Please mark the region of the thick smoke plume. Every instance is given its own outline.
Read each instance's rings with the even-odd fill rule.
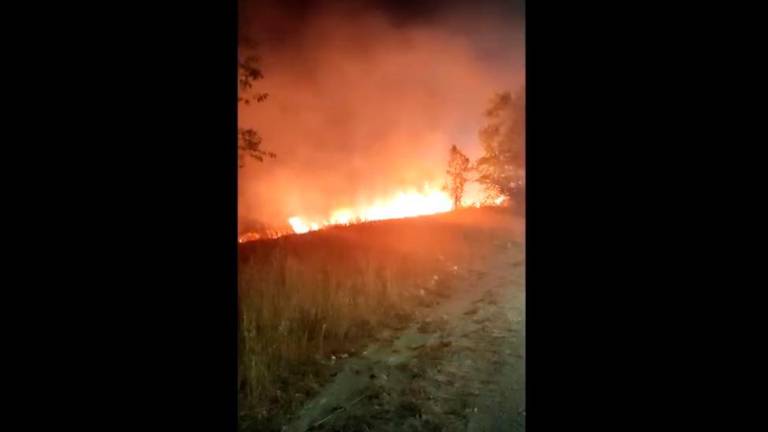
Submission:
[[[265,102],[239,108],[239,125],[257,129],[263,138],[263,148],[276,153],[278,158],[261,163],[249,160],[239,174],[239,223],[241,231],[251,229],[258,221],[282,227],[291,215],[324,217],[334,208],[359,205],[408,187],[419,187],[428,181],[439,187],[444,182],[450,145],[455,144],[474,160],[481,152],[476,131],[484,124],[482,115],[495,91],[516,90],[524,83],[523,21],[499,14],[492,7],[475,10],[445,9],[412,21],[375,8],[317,8],[299,17],[267,5],[241,14],[241,37],[258,43],[256,52],[265,78],[255,84],[259,91],[270,93]]]

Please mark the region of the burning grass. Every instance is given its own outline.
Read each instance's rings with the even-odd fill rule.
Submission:
[[[424,295],[446,296],[451,271],[458,265],[468,265],[483,258],[484,249],[479,245],[490,244],[496,228],[470,223],[483,213],[486,220],[494,214],[498,216],[504,209],[473,209],[427,217],[376,222],[344,227],[335,227],[311,233],[245,243],[240,246],[239,285],[239,391],[240,411],[245,423],[259,424],[261,430],[276,427],[263,422],[277,418],[295,409],[324,383],[334,358],[351,355],[383,327],[403,328],[424,304]]]

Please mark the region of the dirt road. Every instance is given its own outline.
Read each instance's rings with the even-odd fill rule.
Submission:
[[[437,305],[428,303],[417,321],[407,328],[389,331],[380,335],[377,342],[357,356],[333,360],[338,362],[339,372],[327,386],[298,412],[284,430],[292,432],[317,431],[525,431],[524,332],[524,258],[522,243],[513,241],[498,240],[495,254],[468,268],[456,268],[450,282],[452,289],[449,296],[443,294]]]

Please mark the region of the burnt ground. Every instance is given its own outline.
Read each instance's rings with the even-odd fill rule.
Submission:
[[[524,258],[522,242],[500,240],[496,244],[497,252],[482,263],[469,268],[457,268],[451,277],[451,294],[438,292],[436,301],[425,300],[420,318],[405,328],[384,330],[377,335],[376,341],[359,354],[334,360],[336,372],[333,379],[284,424],[283,430],[292,432],[317,431],[525,431],[524,366]]]

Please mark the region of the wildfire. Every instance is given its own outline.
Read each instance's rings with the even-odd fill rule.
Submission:
[[[244,243],[261,239],[271,239],[279,237],[290,233],[291,232],[280,231],[272,229],[262,229],[258,231],[253,231],[242,233],[244,234],[239,235],[238,240],[239,243]]]
[[[344,225],[372,221],[429,215],[447,212],[453,210],[453,200],[447,191],[425,184],[421,191],[415,188],[398,192],[385,199],[374,200],[371,205],[355,207],[345,207],[336,209],[330,212],[328,218],[311,220],[305,217],[297,216],[289,217],[288,222],[294,234],[301,234],[331,226]],[[476,207],[487,205],[502,205],[507,197],[490,198],[479,193],[470,193],[462,200],[462,205],[467,207],[471,206]],[[266,238],[275,238],[290,233],[271,230],[267,232],[251,232],[241,235],[239,239],[240,243]]]
[[[420,216],[441,213],[450,211],[453,207],[452,199],[446,191],[425,185],[424,190],[410,190],[397,193],[387,199],[377,200],[371,205],[358,208],[342,208],[334,210],[326,220],[308,221],[298,216],[291,217],[288,221],[295,233],[304,233],[317,230],[331,225],[346,225],[354,223],[390,219]]]
[[[257,240],[263,237],[259,234],[254,232],[247,232],[247,233],[240,235],[238,241],[239,243],[243,243],[245,242]]]

